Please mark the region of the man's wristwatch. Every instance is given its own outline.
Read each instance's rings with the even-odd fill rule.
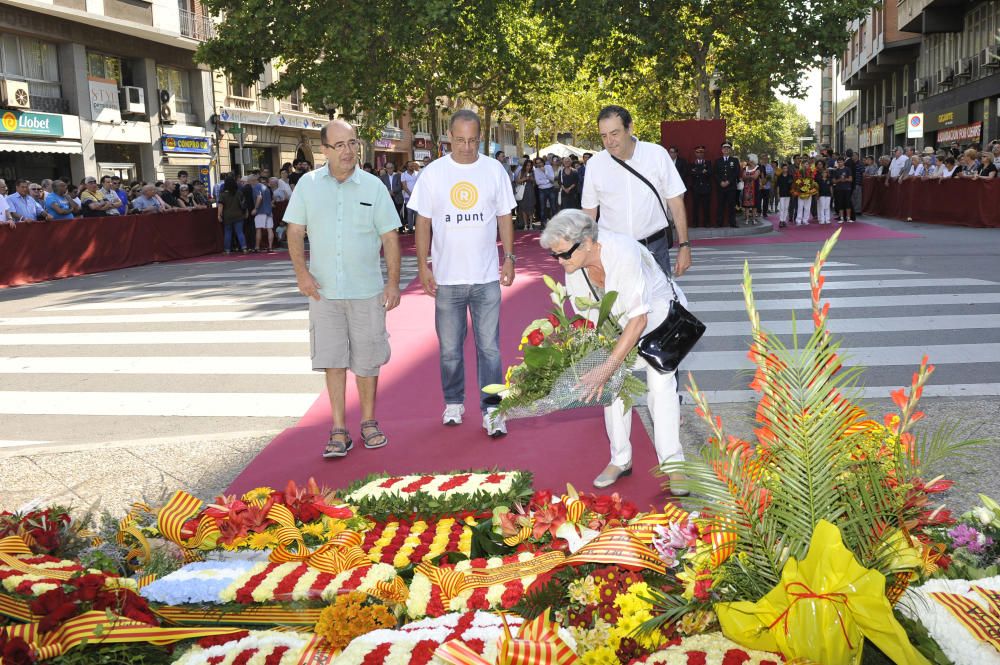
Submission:
[[[691,244],[690,241],[683,241],[685,242],[680,242],[678,245],[678,249],[684,248],[686,247],[690,248]]]
[[[512,263],[516,265],[517,256],[515,254],[505,253],[505,260],[509,259]]]

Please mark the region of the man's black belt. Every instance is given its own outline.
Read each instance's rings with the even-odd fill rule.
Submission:
[[[667,229],[665,228],[643,239],[637,241],[644,245],[647,245],[660,239],[666,236]]]

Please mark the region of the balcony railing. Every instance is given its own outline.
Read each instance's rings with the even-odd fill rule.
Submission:
[[[180,31],[183,36],[202,41],[212,38],[214,35],[214,26],[210,17],[199,14],[183,9],[179,9],[180,15]]]

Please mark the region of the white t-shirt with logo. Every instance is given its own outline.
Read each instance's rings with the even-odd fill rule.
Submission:
[[[439,285],[486,284],[499,280],[499,259],[497,247],[497,216],[510,214],[516,205],[509,179],[501,163],[481,155],[473,164],[458,164],[450,155],[433,161],[421,171],[407,206],[421,216],[432,219],[432,240],[431,255],[435,280]]]
[[[408,171],[404,171],[401,176],[402,183],[405,185],[402,192],[404,200],[408,200],[412,194],[416,183],[420,175],[420,171],[414,171],[412,174]]]

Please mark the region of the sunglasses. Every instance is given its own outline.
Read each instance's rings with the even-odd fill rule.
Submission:
[[[550,252],[550,254],[554,259],[559,260],[569,260],[577,249],[578,249],[581,243],[577,242],[578,243],[573,244],[569,249],[563,252]]]

